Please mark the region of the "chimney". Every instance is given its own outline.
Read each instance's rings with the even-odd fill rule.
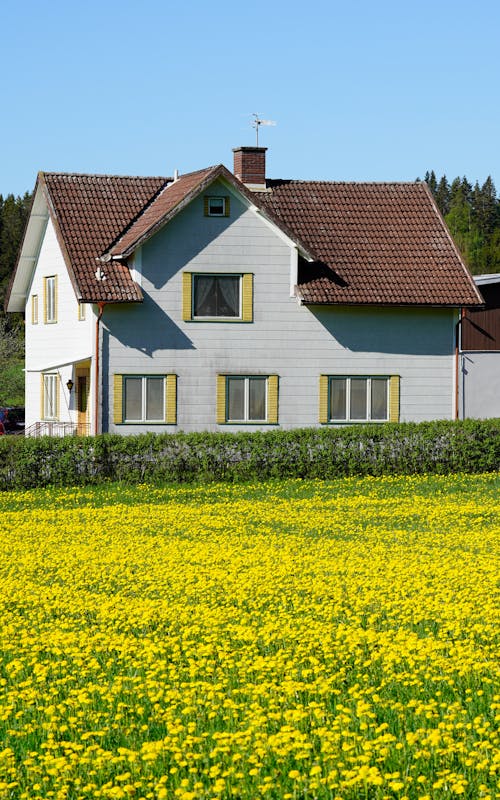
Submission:
[[[233,148],[234,158],[234,175],[246,185],[250,189],[256,191],[265,190],[266,186],[266,147],[256,147],[248,146],[246,147]]]

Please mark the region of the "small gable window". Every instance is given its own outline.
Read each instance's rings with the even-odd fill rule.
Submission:
[[[32,316],[32,324],[34,325],[38,324],[38,318],[39,320],[38,311],[38,295],[32,295],[32,302],[31,306]]]
[[[206,196],[204,206],[205,216],[214,217],[225,217],[229,216],[229,197],[225,196]]]
[[[44,323],[53,323],[57,322],[57,276],[44,277]]]

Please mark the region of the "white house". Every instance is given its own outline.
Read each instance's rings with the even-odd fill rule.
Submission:
[[[461,307],[477,307],[483,302],[424,183],[347,183],[266,179],[265,148],[244,147],[234,150],[234,174],[221,165],[173,178],[39,173],[31,213],[7,299],[7,310],[26,313],[26,432],[135,433],[147,431],[246,430],[402,420],[415,421],[456,417],[458,410],[456,331]]]

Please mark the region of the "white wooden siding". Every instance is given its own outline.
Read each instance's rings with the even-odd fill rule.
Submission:
[[[37,265],[26,300],[26,428],[40,420],[40,371],[57,372],[61,379],[60,408],[59,417],[61,421],[74,421],[77,415],[74,409],[75,391],[70,397],[66,387],[66,382],[70,377],[74,378],[72,364],[89,357],[93,349],[93,323],[94,315],[88,306],[85,320],[78,320],[78,302],[66,268],[53,225],[49,219],[44,235]],[[44,324],[43,303],[43,287],[44,277],[57,275],[57,323]],[[39,311],[37,324],[32,324],[31,305],[32,294],[38,295]]]

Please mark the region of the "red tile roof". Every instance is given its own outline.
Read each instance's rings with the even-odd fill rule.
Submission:
[[[313,304],[379,304],[456,306],[481,304],[481,298],[424,183],[346,183],[268,180],[268,192],[251,193],[224,166],[220,165],[181,176],[177,181],[162,177],[133,177],[40,173],[39,179],[44,187],[59,238],[76,291],[83,301],[130,302],[142,300],[142,293],[123,260],[217,178],[230,183],[294,240],[305,259],[301,259],[297,291],[303,302]],[[99,281],[95,273],[99,266],[106,278]]]
[[[194,192],[202,191],[202,187],[216,179],[221,171],[219,167],[211,167],[206,169],[182,175],[175,181],[164,187],[148,207],[120,238],[110,252],[114,255],[128,255],[146,237],[151,235],[170,218],[171,214],[179,210],[179,206],[183,205],[189,201]]]
[[[77,294],[84,301],[125,302],[142,300],[141,288],[132,280],[128,266],[115,261],[100,265],[98,258],[139,214],[164,186],[169,179],[162,177],[133,177],[52,173],[40,173],[39,179],[44,186],[58,236]],[[95,274],[99,265],[106,278],[98,281]]]
[[[298,294],[306,304],[379,304],[456,306],[480,304],[482,300],[453,242],[425,183],[351,183],[284,181],[267,181],[270,192],[259,195],[260,202],[300,237],[317,256],[318,262],[310,264],[302,261],[299,276]]]

